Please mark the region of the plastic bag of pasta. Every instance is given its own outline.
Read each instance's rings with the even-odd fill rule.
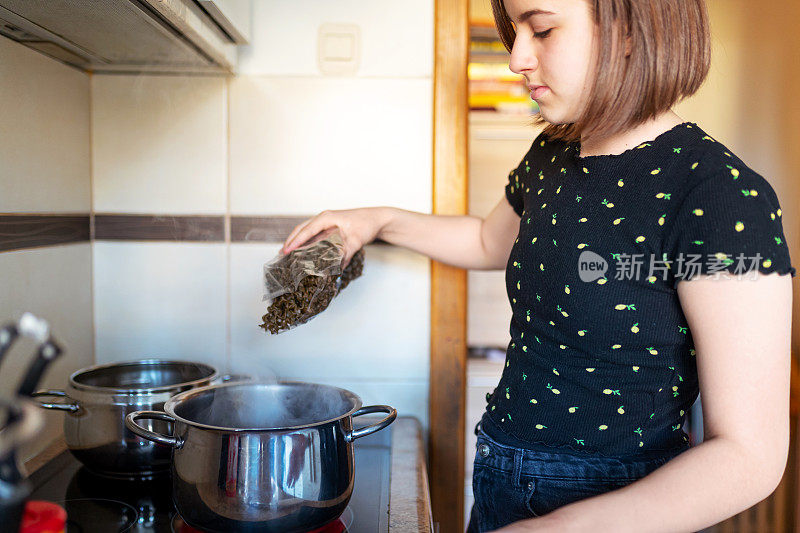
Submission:
[[[363,248],[355,253],[348,264],[343,267],[345,252],[343,240],[339,228],[333,227],[320,233],[305,244],[285,255],[279,254],[264,266],[264,289],[263,300],[268,304],[267,313],[262,316],[260,327],[274,334],[286,331],[306,322],[326,309],[334,297],[354,279],[362,274],[365,254]]]

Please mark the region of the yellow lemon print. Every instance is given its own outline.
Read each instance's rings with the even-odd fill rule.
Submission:
[[[704,212],[703,209],[697,208],[691,212],[697,216],[703,216]]]
[[[565,289],[564,290],[566,294],[570,294],[570,292],[569,285],[565,285]]]
[[[762,264],[764,268],[768,268],[771,267],[772,263],[771,259],[765,259],[762,263]]]
[[[614,206],[614,204],[610,202],[609,203],[605,205],[609,208],[615,207]]]
[[[658,199],[664,198],[665,194],[666,193],[660,192],[656,194],[656,198],[660,198]]]
[[[520,287],[520,281],[518,281],[517,284],[517,288],[519,291]]]
[[[602,431],[603,430],[607,429],[608,426],[604,424],[598,427],[598,429]]]
[[[579,336],[585,336],[585,331],[587,330],[580,330],[577,332]]]
[[[587,220],[587,218],[586,217],[582,217],[582,218],[578,220],[581,222],[586,222]]]
[[[682,416],[684,415],[684,410],[680,410],[680,411],[679,415]]]
[[[743,231],[744,227],[744,225],[741,221],[737,221],[735,225],[735,229],[738,233],[739,232]]]
[[[531,242],[532,242],[532,244],[536,242],[538,238],[539,237],[534,237]]]
[[[569,413],[575,413],[578,408],[579,407],[571,407],[568,409]]]
[[[619,187],[623,187],[624,185],[624,183],[622,179],[619,179],[617,184],[618,184]]]
[[[614,349],[618,349],[621,348],[621,345],[619,344],[615,344],[610,348]]]
[[[643,442],[641,440],[639,443],[639,447],[642,447],[643,446]]]
[[[652,175],[656,175],[659,174],[661,169],[659,168],[652,170],[651,173]]]
[[[663,226],[665,221],[665,218],[666,214],[662,214],[659,218],[658,220],[658,224],[661,226]]]
[[[622,220],[624,218],[618,218],[613,221],[614,226],[615,225],[618,225]]]
[[[641,235],[634,240],[638,243],[640,243],[644,241],[645,239],[645,237]]]
[[[535,399],[531,399],[530,402],[531,403],[535,404],[539,402]]]
[[[578,249],[582,249],[589,245],[585,243],[580,243],[577,247]]]
[[[612,390],[607,388],[603,390],[603,393],[609,395],[607,394],[612,394],[613,391]]]
[[[639,368],[639,366],[632,366],[633,371],[638,372]]]
[[[603,277],[605,278],[599,278],[597,281],[598,284],[603,285],[608,281],[607,278]]]
[[[776,216],[775,213],[770,213],[770,216],[772,220],[775,220]]]
[[[627,308],[627,305],[625,304],[618,304],[614,306],[615,310],[622,310]]]
[[[540,270],[543,271],[544,269],[544,267],[542,263],[540,263]]]
[[[544,147],[543,146],[545,145],[545,141],[543,139],[540,143],[540,146]]]
[[[595,368],[586,368],[586,371],[591,373],[591,372],[595,371]]]
[[[717,252],[715,255],[716,258],[720,260],[724,260],[727,259],[727,254],[726,254],[722,252]]]
[[[585,167],[583,167],[583,172],[587,174],[589,173],[589,170]]]
[[[541,424],[536,424],[535,427],[537,429],[541,429],[545,427]]]
[[[651,277],[647,278],[647,281],[651,283],[656,283],[654,282],[658,279],[654,276],[649,276]]]
[[[652,348],[647,348],[648,351],[653,355],[657,355],[658,353],[656,349]]]
[[[525,345],[523,345],[523,351],[526,352],[527,352],[527,346]]]
[[[559,390],[554,388],[553,390],[552,388],[552,392],[555,394],[560,394],[560,391]]]
[[[561,344],[559,345],[560,349],[566,349],[566,345]]]
[[[625,406],[620,406],[617,411],[620,414],[624,414],[625,412],[623,407]]]
[[[753,189],[749,191],[750,196],[756,196],[758,195],[757,191]]]
[[[782,212],[780,208],[778,208],[776,212],[778,216],[781,216]]]
[[[735,177],[733,178],[738,178],[740,173],[739,172],[737,169],[733,168],[731,170],[731,174]]]
[[[631,331],[634,333],[638,333],[639,332],[638,323],[636,323],[631,327]]]
[[[696,162],[692,164],[691,168],[692,170],[696,169],[697,165],[700,163]]]
[[[552,370],[555,375],[560,375],[557,370],[558,369],[553,368]]]

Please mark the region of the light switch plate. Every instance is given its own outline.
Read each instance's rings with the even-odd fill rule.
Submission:
[[[320,26],[318,34],[318,63],[320,71],[323,75],[344,76],[352,76],[356,74],[360,61],[360,28],[356,24],[326,23]]]

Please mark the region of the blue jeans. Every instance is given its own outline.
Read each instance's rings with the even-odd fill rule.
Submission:
[[[473,473],[473,486],[474,502],[466,533],[481,533],[497,529],[516,521],[541,516],[570,503],[617,489],[627,485],[647,475],[690,447],[688,443],[682,448],[663,457],[652,459],[625,459],[584,456],[573,452],[543,451],[514,447],[498,443],[480,430],[478,434]]]

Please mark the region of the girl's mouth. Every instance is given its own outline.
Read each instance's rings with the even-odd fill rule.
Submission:
[[[538,100],[550,89],[546,86],[534,86],[530,92],[531,98],[534,100]]]

